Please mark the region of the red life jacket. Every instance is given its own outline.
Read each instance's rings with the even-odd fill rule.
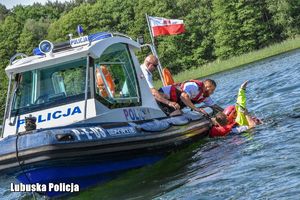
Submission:
[[[178,92],[178,85],[180,84],[173,84],[170,89],[170,100],[174,102],[178,102],[180,98],[180,95],[179,97],[177,90]]]
[[[191,80],[181,83],[177,84],[173,84],[171,87],[170,92],[170,100],[176,102],[180,101],[179,100],[178,92],[175,91],[179,89],[182,93],[184,86],[184,84],[188,82],[192,82],[196,83],[199,89],[199,92],[195,98],[194,98],[190,100],[194,103],[200,103],[204,101],[209,95],[203,92],[204,83],[202,81],[196,80]]]
[[[211,128],[209,135],[211,137],[218,137],[225,136],[230,133],[232,129],[236,124],[235,122],[232,123],[224,126],[220,126],[216,125]]]
[[[181,85],[182,87],[183,83],[174,83],[176,84],[172,84],[170,90],[170,100],[174,102],[178,102],[180,101],[180,97],[182,90]]]
[[[202,81],[196,80],[192,80],[186,82],[193,82],[196,83],[199,89],[199,92],[198,95],[194,98],[190,100],[194,103],[200,103],[204,101],[206,97],[210,96],[208,95],[203,92],[204,84]],[[182,89],[183,91],[184,83],[187,83],[185,82],[184,82],[181,87],[182,87]]]

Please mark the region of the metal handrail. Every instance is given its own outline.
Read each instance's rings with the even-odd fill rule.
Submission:
[[[114,36],[114,35],[124,37],[132,40],[132,38],[127,35],[126,35],[122,33],[116,32],[112,32],[114,33],[110,33]]]
[[[10,58],[9,64],[12,65],[13,61],[18,57],[21,56],[23,58],[29,57],[25,54],[23,53],[16,53],[15,55]]]

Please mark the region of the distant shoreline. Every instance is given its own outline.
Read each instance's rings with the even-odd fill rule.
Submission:
[[[180,82],[191,79],[197,79],[236,68],[243,67],[246,65],[276,56],[296,50],[300,48],[300,36],[298,36],[293,39],[288,39],[280,43],[277,43],[256,51],[251,52],[243,54],[239,56],[235,56],[226,60],[217,60],[199,67],[194,68],[184,71],[173,76],[175,82]],[[157,88],[162,86],[161,80],[156,80],[154,85],[158,87]]]

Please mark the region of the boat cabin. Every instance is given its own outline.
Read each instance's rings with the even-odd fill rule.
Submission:
[[[18,54],[11,59],[10,64],[5,70],[9,78],[9,83],[2,137],[25,131],[25,117],[32,116],[36,118],[37,129],[53,128],[72,124],[89,123],[124,122],[146,120],[165,116],[158,106],[150,91],[142,72],[140,68],[140,64],[134,52],[142,47],[140,44],[128,37],[121,35],[115,35],[111,33],[97,33],[92,35],[71,39],[65,46],[61,45],[54,45],[48,41],[41,42],[39,48],[35,50],[35,55],[28,57],[23,54]],[[22,59],[18,59],[21,55]]]

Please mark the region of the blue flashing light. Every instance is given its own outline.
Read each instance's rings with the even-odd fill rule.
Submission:
[[[39,44],[39,48],[41,52],[45,54],[48,53],[52,52],[53,48],[53,44],[47,40],[44,40]]]
[[[38,48],[34,48],[33,51],[33,55],[41,55],[39,56],[45,55],[45,54],[41,52],[39,48],[37,47]]]
[[[83,29],[81,25],[78,25],[77,28],[77,32],[79,36],[82,36],[83,34]]]

